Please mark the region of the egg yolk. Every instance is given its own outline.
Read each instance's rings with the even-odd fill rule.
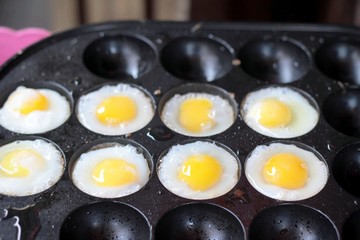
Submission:
[[[208,129],[212,127],[215,123],[211,116],[210,112],[212,108],[212,103],[210,100],[202,98],[195,98],[191,99],[188,99],[183,102],[180,107],[179,119],[180,125],[189,131],[197,133],[202,131],[204,129]]]
[[[203,191],[208,189],[215,185],[219,180],[222,174],[222,167],[218,160],[211,156],[204,154],[195,155],[191,156],[184,161],[178,174],[179,179],[185,182],[191,189]]]
[[[292,115],[291,110],[286,104],[276,99],[263,99],[265,100],[261,101],[260,106],[257,113],[257,119],[260,124],[266,127],[271,128],[280,127],[285,126],[290,123],[292,119]]]
[[[114,126],[131,121],[136,118],[137,112],[137,108],[136,104],[132,98],[125,96],[111,96],[102,101],[96,108],[96,116],[99,121],[105,125]]]
[[[283,188],[290,189],[298,189],[302,187],[306,184],[308,177],[308,170],[307,165],[304,160],[293,154],[289,153],[281,153],[275,155],[268,160],[265,164],[263,171],[263,176],[266,182]]]
[[[105,159],[96,165],[92,172],[92,177],[99,186],[108,187],[113,187],[120,186],[132,183],[136,181],[138,176],[137,169],[136,165],[133,164],[121,159],[113,158],[108,158],[110,159]]]
[[[29,175],[31,171],[26,167],[22,165],[26,164],[28,166],[33,166],[35,170],[36,167],[44,165],[42,156],[37,152],[29,149],[16,149],[18,150],[13,150],[7,153],[0,161],[0,173],[6,176],[11,177],[25,177]]]
[[[42,94],[38,91],[34,90],[30,92],[32,96],[29,98],[23,99],[18,109],[15,109],[22,114],[26,115],[34,111],[44,111],[49,109],[49,102],[47,98]]]

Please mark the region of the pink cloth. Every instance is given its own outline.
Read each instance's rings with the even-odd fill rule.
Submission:
[[[10,28],[4,27],[0,27],[0,66],[19,51],[38,41],[51,35],[49,31],[43,29],[37,28],[28,28],[17,30],[17,31]]]

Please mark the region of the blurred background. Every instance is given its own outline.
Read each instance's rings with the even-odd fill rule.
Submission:
[[[61,31],[84,24],[113,20],[172,20],[177,21],[196,20],[220,21],[287,22],[326,23],[360,25],[360,0],[25,0],[0,0],[0,26],[5,26],[17,29],[28,27],[39,27],[54,31]]]

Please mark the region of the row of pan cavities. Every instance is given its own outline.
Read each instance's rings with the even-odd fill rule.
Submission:
[[[339,233],[332,221],[320,211],[305,205],[295,204],[281,204],[269,207],[258,213],[252,220],[247,238],[241,220],[232,212],[218,205],[202,202],[183,204],[170,210],[163,215],[157,223],[154,230],[154,235],[156,240],[204,239],[233,240],[254,239],[260,240],[275,239],[316,239],[339,240]],[[143,213],[132,206],[124,203],[105,201],[82,206],[70,213],[63,223],[60,232],[60,239],[88,239],[92,237],[111,239],[132,239],[147,240],[152,239],[152,231],[151,226]],[[360,221],[360,212],[356,210],[347,220],[343,226],[341,235],[343,240],[355,239],[360,236],[358,225]]]
[[[247,43],[236,53],[232,47],[225,41],[217,37],[189,36],[183,36],[173,40],[163,47],[160,53],[160,60],[164,68],[173,75],[182,79],[197,81],[213,81],[223,77],[232,70],[234,65],[239,65],[248,74],[260,80],[276,83],[288,83],[296,81],[305,76],[311,68],[313,62],[310,51],[299,41],[289,38],[253,40]],[[120,35],[105,37],[94,41],[84,50],[83,61],[90,71],[99,76],[111,79],[129,76],[133,78],[137,78],[149,72],[155,64],[158,56],[156,49],[150,40],[139,36]],[[360,44],[354,41],[333,40],[323,44],[315,54],[315,62],[318,68],[327,76],[338,81],[358,85],[360,84],[360,72],[358,68],[360,61]]]

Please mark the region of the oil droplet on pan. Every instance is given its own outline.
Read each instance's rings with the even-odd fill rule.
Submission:
[[[165,141],[169,140],[174,137],[174,133],[166,127],[164,126],[157,126],[159,127],[150,128],[148,134],[147,132],[147,136],[154,140],[159,141]]]

